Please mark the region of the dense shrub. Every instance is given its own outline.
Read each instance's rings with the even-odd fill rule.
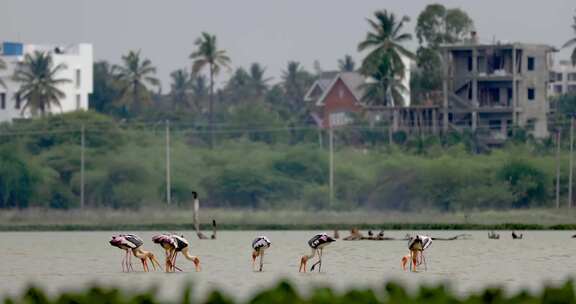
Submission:
[[[12,146],[0,150],[0,208],[10,208],[14,207],[23,208],[27,207],[34,195],[40,181],[38,174],[23,158],[19,157],[17,148]]]
[[[546,174],[526,161],[514,160],[501,168],[498,174],[500,180],[507,184],[514,196],[513,207],[527,207],[534,203],[540,204],[544,202],[547,196],[545,184],[546,180]]]
[[[322,209],[327,208],[347,210],[361,208],[415,211],[433,209],[452,212],[474,209],[496,208],[500,209],[550,206],[554,199],[555,166],[554,145],[532,141],[516,143],[510,142],[503,148],[477,154],[484,149],[479,141],[482,133],[452,132],[442,136],[428,136],[398,132],[395,145],[388,145],[385,126],[350,127],[335,129],[335,200],[329,205],[329,155],[326,142],[326,132],[313,129],[295,129],[265,132],[249,130],[218,133],[215,149],[209,149],[204,142],[206,127],[199,124],[181,121],[172,125],[171,150],[171,191],[174,205],[187,206],[192,191],[199,192],[204,205],[209,206]],[[85,174],[85,205],[92,207],[134,208],[164,204],[166,199],[166,142],[163,121],[149,125],[138,122],[126,126],[107,117],[91,113],[73,113],[64,115],[0,126],[0,131],[36,132],[28,135],[6,137],[0,147],[8,154],[0,159],[1,208],[11,207],[42,206],[56,208],[76,208],[80,199],[80,165],[79,126],[86,125]],[[238,123],[246,127],[261,126],[257,115],[266,114],[254,106],[243,105],[220,115],[237,115]],[[568,153],[561,153],[561,196],[567,195]],[[367,138],[369,132],[375,132],[375,139]]]
[[[576,303],[576,298],[573,281],[569,281],[558,287],[545,287],[538,294],[534,294],[524,291],[509,293],[500,288],[487,288],[479,292],[464,296],[457,295],[448,288],[442,285],[434,286],[422,286],[414,292],[410,292],[403,287],[395,283],[387,283],[382,291],[368,288],[348,290],[342,293],[327,287],[316,288],[304,295],[287,282],[280,282],[277,286],[257,292],[252,298],[241,302],[218,290],[214,290],[202,300],[192,302],[192,296],[188,287],[180,296],[180,303],[228,304],[239,303],[262,304],[312,304],[345,303],[366,304],[437,303],[459,303],[463,304],[484,303],[540,303],[544,304],[565,303]],[[119,289],[95,287],[82,291],[67,292],[54,296],[50,296],[41,289],[31,287],[19,297],[6,299],[5,303],[18,304],[22,303],[31,304],[74,303],[81,304],[104,303],[112,304],[129,303],[171,303],[158,297],[155,291],[128,293]]]

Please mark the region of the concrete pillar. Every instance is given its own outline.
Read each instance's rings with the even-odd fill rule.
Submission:
[[[472,105],[473,109],[472,114],[472,131],[475,131],[478,125],[478,114],[476,110],[479,107],[478,96],[478,52],[476,48],[473,48],[472,51]]]

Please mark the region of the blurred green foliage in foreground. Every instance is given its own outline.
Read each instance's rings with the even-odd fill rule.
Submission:
[[[462,297],[456,295],[445,287],[441,285],[434,287],[421,287],[415,292],[409,292],[404,288],[394,283],[388,283],[383,290],[361,289],[350,290],[344,293],[336,292],[329,288],[317,288],[305,296],[301,294],[290,284],[286,282],[279,283],[276,287],[264,290],[258,293],[244,303],[264,304],[285,303],[335,304],[340,303],[469,303],[576,303],[573,281],[568,281],[560,287],[545,287],[538,295],[523,291],[514,294],[510,294],[499,288],[488,288],[483,291]],[[159,299],[154,291],[136,294],[129,294],[117,289],[109,289],[94,287],[85,291],[64,293],[54,297],[49,296],[40,289],[32,287],[19,298],[5,299],[4,303],[48,304],[53,303],[106,303],[110,304],[131,303],[243,303],[219,291],[214,291],[201,301],[195,300],[189,288],[185,289],[180,300],[171,302]]]

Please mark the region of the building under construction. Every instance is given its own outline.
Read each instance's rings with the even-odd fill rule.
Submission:
[[[548,120],[549,106],[547,92],[551,59],[554,48],[544,45],[516,43],[496,44],[486,44],[468,43],[462,44],[446,45],[442,47],[444,77],[443,82],[442,124],[444,131],[469,129],[476,131],[495,142],[505,140],[511,133],[513,125],[528,129],[535,138],[544,138],[548,136]]]

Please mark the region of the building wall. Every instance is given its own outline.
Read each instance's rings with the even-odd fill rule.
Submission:
[[[93,50],[91,44],[83,44],[68,46],[44,45],[32,45],[28,44],[23,46],[23,53],[19,55],[0,55],[8,69],[0,71],[0,76],[6,84],[6,88],[0,86],[0,94],[4,94],[5,98],[4,109],[0,103],[0,122],[5,121],[10,121],[16,118],[27,118],[31,117],[31,113],[27,111],[23,113],[21,109],[16,109],[16,92],[20,89],[20,84],[11,79],[20,61],[21,63],[24,58],[23,54],[33,54],[34,51],[39,51],[48,52],[52,54],[54,65],[65,64],[67,68],[57,74],[55,78],[62,78],[70,80],[70,82],[62,84],[58,87],[67,95],[60,102],[61,108],[53,105],[49,113],[61,113],[79,110],[87,110],[89,94],[93,92]],[[60,50],[57,54],[55,51],[57,46]],[[24,105],[25,101],[20,103]]]
[[[446,79],[447,83],[448,94],[455,93],[466,103],[471,114],[469,123],[474,129],[474,117],[478,117],[477,125],[481,127],[488,127],[495,132],[500,129],[506,137],[507,130],[502,126],[509,127],[509,122],[514,121],[518,126],[530,128],[534,136],[538,138],[544,138],[548,136],[548,127],[547,116],[549,112],[548,94],[549,66],[551,48],[543,45],[519,44],[508,44],[506,45],[461,45],[447,46],[450,61],[449,72],[451,76]],[[521,65],[513,71],[513,52],[519,57],[515,61]],[[467,109],[454,103],[451,98],[447,97],[448,101],[452,106]],[[529,69],[529,58],[533,59],[533,68]],[[534,98],[529,98],[529,90],[533,92]],[[477,71],[476,75],[473,70],[475,62]],[[461,92],[454,92],[462,87]],[[477,59],[471,56],[477,54]],[[476,96],[473,94],[476,88]]]
[[[533,135],[538,138],[543,138],[548,136],[548,131],[547,114],[549,113],[548,92],[548,84],[550,67],[548,65],[548,53],[544,47],[536,46],[527,46],[523,48],[522,57],[522,69],[518,89],[518,105],[519,109],[518,121],[519,125],[533,129]],[[534,70],[528,71],[528,57],[534,58]],[[528,97],[529,88],[534,90],[534,99],[530,100]]]
[[[549,96],[557,96],[569,93],[576,94],[576,66],[572,66],[571,62],[563,61],[558,64],[554,65],[551,70],[552,70],[549,88]]]
[[[331,115],[336,114],[333,118],[338,119],[349,117],[349,113],[359,112],[362,108],[356,103],[356,99],[352,93],[340,78],[338,79],[324,100],[322,110],[323,128],[330,128],[330,119]]]

